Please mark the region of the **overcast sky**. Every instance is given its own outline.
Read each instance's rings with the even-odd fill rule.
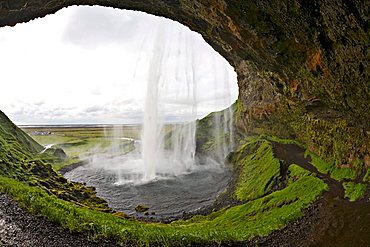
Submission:
[[[148,78],[154,77],[152,63],[158,63],[158,52],[164,53],[159,72],[162,81],[161,102],[164,106],[166,119],[170,121],[181,121],[184,113],[183,106],[189,105],[189,96],[182,93],[194,88],[189,85],[189,77],[196,84],[196,93],[190,96],[198,101],[198,118],[210,112],[226,107],[237,98],[236,74],[231,66],[203,40],[201,36],[176,22],[138,12],[99,7],[74,7],[60,10],[55,14],[23,24],[18,24],[14,27],[0,28],[0,110],[4,111],[16,124],[55,124],[78,123],[139,123],[142,119]],[[163,43],[160,50],[157,45]],[[163,81],[169,81],[165,86]],[[151,77],[148,71],[153,72]]]

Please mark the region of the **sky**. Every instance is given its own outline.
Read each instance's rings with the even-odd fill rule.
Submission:
[[[150,15],[141,12],[99,7],[75,6],[63,9],[54,14],[12,27],[0,27],[0,109],[17,124],[125,124],[138,123],[142,121],[148,87],[148,83],[158,83],[159,107],[166,121],[179,122],[184,120],[190,108],[196,103],[196,117],[200,118],[213,111],[223,109],[236,100],[238,92],[235,72],[229,64],[203,40],[201,36],[178,23],[167,19]]]

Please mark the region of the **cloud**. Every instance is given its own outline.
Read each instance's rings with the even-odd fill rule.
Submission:
[[[39,101],[34,103],[34,105],[38,106],[39,107],[45,104],[45,101],[41,100]]]
[[[97,95],[97,96],[102,94],[100,88],[97,87],[91,90],[90,91],[91,94],[93,95]]]
[[[99,7],[76,6],[60,10],[56,14],[24,24],[20,24],[12,28],[0,29],[0,36],[7,39],[0,45],[0,54],[2,54],[0,80],[2,90],[0,97],[0,107],[18,123],[38,124],[75,123],[135,123],[142,122],[147,80],[153,76],[148,74],[149,66],[158,64],[152,57],[159,56],[153,48],[158,46],[164,49],[164,59],[160,73],[165,82],[159,85],[161,92],[161,110],[166,120],[179,122],[188,118],[185,114],[191,112],[191,101],[188,95],[192,88],[189,78],[193,78],[197,85],[198,116],[227,106],[228,90],[223,80],[229,75],[233,92],[230,99],[234,100],[237,95],[236,76],[231,67],[205,43],[199,34],[190,33],[189,29],[172,21],[138,12]],[[157,28],[163,20],[164,25],[163,32],[157,39]],[[219,100],[222,104],[216,104],[215,99]],[[17,73],[20,67],[23,73]],[[41,35],[31,35],[36,33]]]
[[[91,106],[93,107],[89,107],[85,109],[85,112],[90,113],[102,112],[106,112],[108,109],[102,106]]]
[[[84,6],[75,10],[70,19],[64,31],[63,38],[64,42],[79,46],[85,48],[95,48],[99,46],[108,45],[113,43],[118,44],[131,41],[133,40],[134,36],[144,32],[142,24],[144,18],[141,15],[139,18],[135,12],[102,7],[92,7]]]

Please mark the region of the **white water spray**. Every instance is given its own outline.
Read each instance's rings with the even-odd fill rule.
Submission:
[[[162,67],[164,51],[163,29],[163,25],[158,25],[153,48],[152,56],[149,68],[147,88],[147,93],[145,101],[144,114],[144,124],[142,142],[143,140],[143,145],[142,156],[143,156],[145,172],[144,177],[145,180],[151,180],[155,178],[156,173],[156,169],[160,164],[159,162],[162,158],[162,148],[160,136],[160,131],[162,127],[162,120],[160,119],[158,106],[159,88],[162,77]]]
[[[181,216],[184,211],[190,212],[198,208],[210,205],[219,192],[223,191],[228,182],[229,172],[223,165],[224,158],[232,150],[233,144],[232,109],[228,108],[232,102],[230,93],[231,83],[236,86],[236,75],[226,61],[219,54],[213,53],[200,35],[192,32],[188,28],[165,19],[153,17],[149,28],[142,28],[147,32],[136,32],[138,39],[132,42],[140,52],[133,54],[132,63],[136,65],[131,74],[125,73],[126,78],[132,77],[131,83],[146,85],[145,89],[132,94],[129,102],[124,95],[116,105],[119,113],[123,102],[135,109],[129,119],[136,118],[143,109],[143,126],[108,126],[106,130],[106,143],[92,151],[95,155],[91,158],[90,165],[82,166],[66,174],[70,180],[86,183],[97,188],[98,195],[106,198],[113,209],[136,215],[134,206],[140,204],[148,205],[151,211],[160,217],[177,215]],[[129,144],[136,150],[125,154]],[[204,152],[196,154],[196,143],[202,144],[197,149]],[[136,107],[144,101],[142,110]],[[202,122],[195,121],[208,115]],[[140,92],[145,92],[145,96],[138,96]],[[109,142],[113,143],[109,148],[105,145]],[[127,86],[125,94],[132,89]],[[122,111],[122,119],[126,112]],[[134,140],[125,137],[136,138]]]
[[[153,180],[177,176],[190,173],[198,169],[205,169],[206,165],[198,165],[195,158],[196,142],[196,119],[200,117],[200,113],[224,109],[231,105],[230,88],[230,80],[233,76],[227,68],[228,64],[219,54],[206,58],[199,55],[200,50],[205,48],[194,41],[197,37],[184,26],[175,26],[170,22],[161,18],[158,22],[154,23],[151,31],[142,39],[148,41],[145,48],[144,42],[137,42],[142,46],[146,55],[150,54],[149,59],[137,59],[137,64],[144,63],[144,69],[133,71],[133,81],[138,76],[144,75],[147,87],[144,108],[144,117],[141,141],[136,142],[139,146],[139,152],[134,152],[128,155],[112,158],[108,160],[99,158],[93,163],[104,163],[104,169],[117,174],[118,180],[115,184],[136,183],[145,183]],[[232,110],[228,109],[214,114],[214,120],[212,125],[215,144],[214,155],[221,164],[232,147]],[[119,142],[116,141],[111,149],[115,153],[119,153]],[[211,77],[214,85],[202,85],[203,80],[209,82]],[[113,135],[117,134],[122,138],[122,132],[114,128]],[[210,161],[209,166],[217,166],[218,162]],[[120,138],[113,136],[116,140]]]
[[[149,65],[147,92],[144,111],[143,146],[143,156],[145,173],[144,180],[151,180],[155,178],[158,173],[164,174],[177,175],[190,171],[194,165],[195,151],[195,120],[197,115],[196,106],[197,106],[196,97],[196,84],[194,80],[194,69],[192,45],[189,35],[181,31],[176,33],[167,25],[163,21],[159,22],[155,36],[152,55]],[[181,88],[177,89],[174,99],[172,99],[172,105],[178,105],[177,109],[182,113],[182,119],[183,123],[172,127],[171,131],[173,132],[170,139],[166,134],[166,129],[164,125],[165,120],[166,100],[173,90],[176,79],[185,81],[185,88]],[[175,65],[176,70],[175,79],[165,71],[170,67],[172,62],[169,58],[171,53],[181,54],[181,50],[185,50],[185,60],[178,63],[184,63],[186,73],[182,73],[178,71],[181,66]],[[185,38],[185,47],[175,46],[166,42],[169,35],[177,35],[181,38]]]

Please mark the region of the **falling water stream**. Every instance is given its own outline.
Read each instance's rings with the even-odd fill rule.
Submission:
[[[80,182],[96,187],[98,195],[106,199],[112,208],[132,215],[136,214],[134,209],[137,204],[144,204],[149,206],[151,214],[162,217],[178,216],[185,212],[190,212],[211,204],[217,195],[227,187],[229,173],[223,162],[226,155],[231,151],[233,142],[232,113],[231,108],[215,113],[213,119],[213,124],[208,128],[213,128],[214,152],[212,158],[196,154],[196,120],[198,116],[197,110],[205,104],[214,104],[216,109],[221,109],[231,105],[230,88],[230,75],[226,68],[227,63],[217,54],[210,60],[215,71],[213,75],[204,75],[200,73],[198,68],[205,65],[197,56],[196,46],[193,42],[193,33],[184,27],[174,29],[169,23],[160,18],[149,34],[153,41],[147,51],[152,55],[147,63],[147,78],[142,135],[141,140],[133,140],[135,150],[125,155],[116,155],[120,146],[115,143],[110,154],[99,154],[89,157],[89,164],[75,169],[65,174],[68,179]],[[198,84],[203,76],[213,76],[214,84],[209,86],[209,90],[214,90],[213,96],[208,99],[201,99]],[[166,123],[166,117],[174,108],[181,117],[181,123],[173,124],[170,129]],[[118,127],[115,131],[115,140],[121,134]],[[169,42],[169,36],[178,43]]]

